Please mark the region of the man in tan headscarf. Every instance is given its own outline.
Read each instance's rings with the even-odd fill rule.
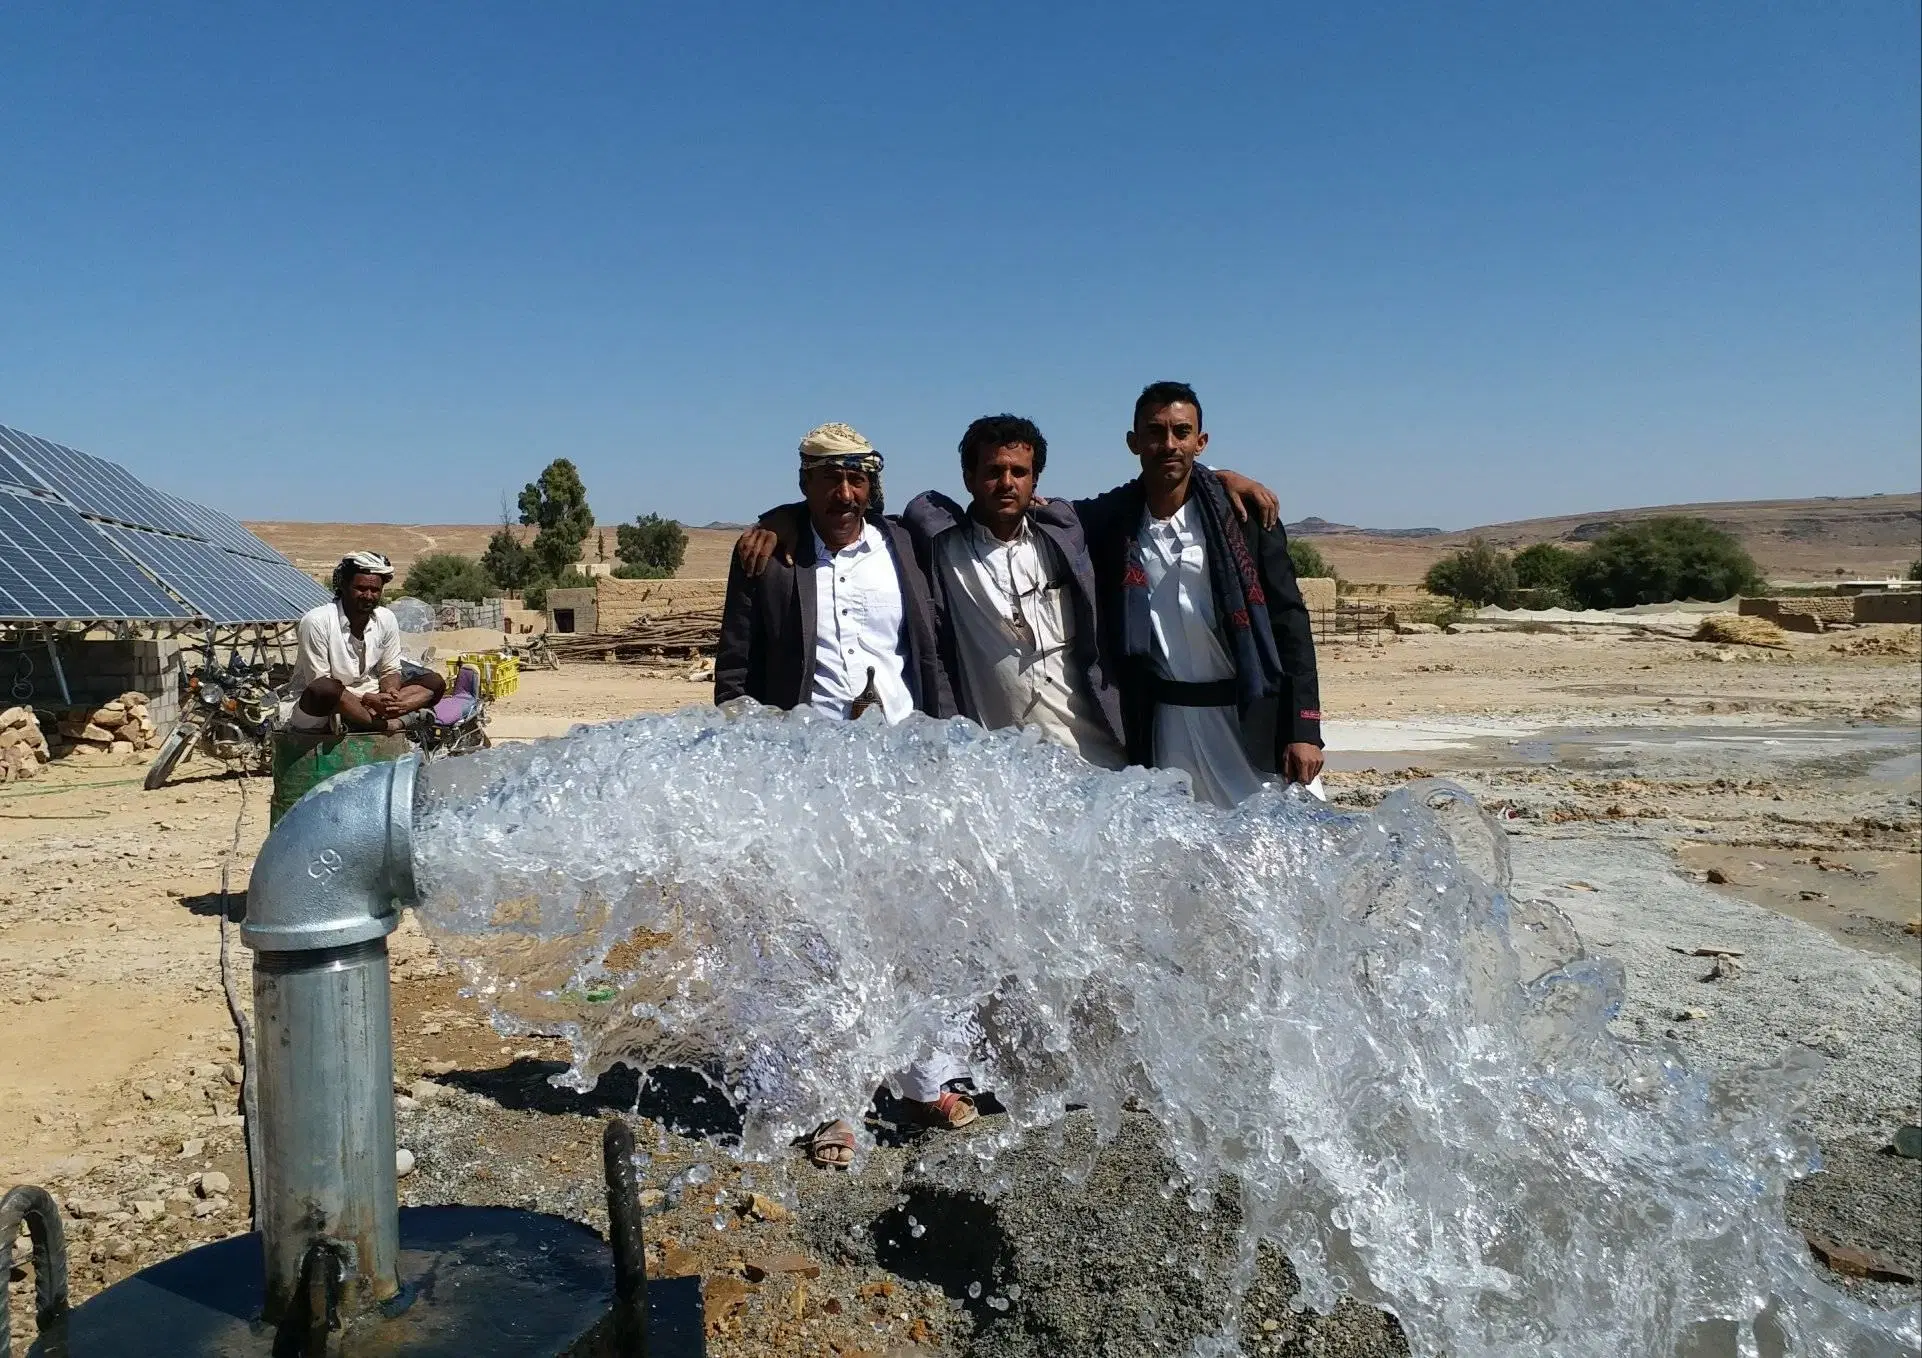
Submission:
[[[851,426],[834,422],[809,431],[799,445],[801,503],[787,507],[808,526],[791,563],[779,563],[752,577],[732,565],[716,662],[715,703],[743,697],[786,709],[807,706],[830,717],[850,719],[871,702],[891,724],[918,710],[939,718],[955,714],[954,700],[939,656],[929,589],[906,529],[880,516],[882,455]],[[897,1075],[910,1116],[928,1126],[959,1127],[976,1118],[976,1108],[965,1094],[944,1087],[966,1073],[959,1058],[938,1053]],[[814,1130],[806,1152],[819,1165],[845,1167],[854,1156],[854,1131],[841,1119]]]

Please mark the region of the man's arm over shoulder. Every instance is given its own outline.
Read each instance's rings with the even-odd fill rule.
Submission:
[[[1289,706],[1277,724],[1278,737],[1284,742],[1322,743],[1318,679],[1311,616],[1306,606],[1289,555],[1285,528],[1278,524],[1271,530],[1258,530],[1260,545],[1258,566],[1266,596],[1266,605],[1281,665],[1290,682]]]

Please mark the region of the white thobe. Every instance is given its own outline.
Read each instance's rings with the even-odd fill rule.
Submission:
[[[866,522],[858,539],[836,552],[815,535],[816,642],[809,705],[826,715],[846,719],[852,703],[866,687],[870,668],[885,719],[890,725],[907,717],[914,704],[905,680],[904,605],[894,558],[878,527]]]
[[[1056,546],[1023,519],[1014,537],[1005,543],[971,518],[938,539],[935,562],[945,589],[963,683],[981,724],[991,729],[1013,726],[1034,726],[1045,738],[1104,768],[1123,768],[1126,755],[1107,728],[1073,661],[1074,615],[1067,596],[1068,569]]]
[[[1235,679],[1236,667],[1217,630],[1215,601],[1208,566],[1206,541],[1192,497],[1169,519],[1155,519],[1145,510],[1138,540],[1149,587],[1154,669],[1161,677],[1178,682],[1203,683]],[[1195,797],[1225,807],[1234,806],[1261,788],[1262,778],[1250,763],[1242,742],[1237,705],[1200,708],[1161,703],[1155,709],[1153,738],[1155,766],[1187,770]]]

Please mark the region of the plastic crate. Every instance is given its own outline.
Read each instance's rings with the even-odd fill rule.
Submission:
[[[458,679],[460,666],[472,665],[479,672],[481,695],[491,703],[516,692],[518,688],[518,660],[512,656],[491,652],[487,653],[468,653],[446,659],[447,680],[451,688]]]

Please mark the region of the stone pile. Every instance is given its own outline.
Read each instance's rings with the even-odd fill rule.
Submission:
[[[0,711],[0,783],[34,778],[50,757],[49,744],[31,707],[15,706]]]
[[[53,754],[85,759],[108,755],[123,755],[141,752],[157,746],[164,736],[150,714],[148,696],[136,691],[128,691],[117,698],[97,706],[64,709],[59,712],[51,748]]]

